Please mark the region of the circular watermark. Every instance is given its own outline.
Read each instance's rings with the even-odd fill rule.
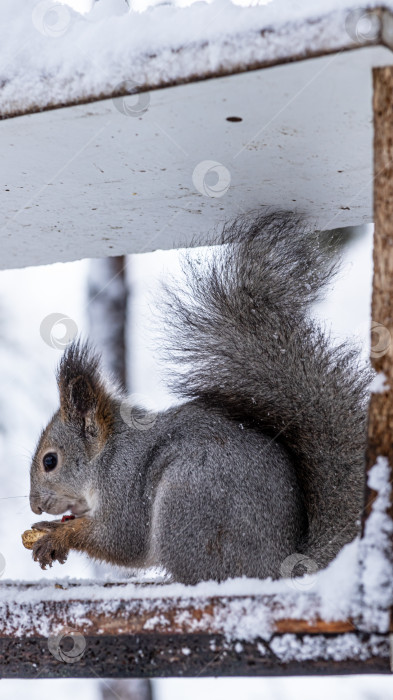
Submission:
[[[6,560],[3,554],[1,552],[0,554],[0,577],[3,576],[4,573],[6,568]]]
[[[50,347],[62,350],[66,348],[75,338],[78,332],[78,327],[74,320],[62,313],[52,313],[45,317],[40,324],[40,334],[45,343]]]
[[[391,334],[389,330],[384,325],[374,321],[371,321],[371,339],[370,356],[373,358],[378,358],[384,356],[389,350],[391,342]]]
[[[363,357],[368,359],[369,357],[376,358],[381,357],[388,353],[391,345],[391,332],[387,327],[380,323],[372,320],[371,323],[367,322],[363,322],[357,326],[353,332],[353,337]]]
[[[280,567],[280,574],[282,578],[286,579],[288,586],[300,590],[304,590],[312,587],[315,582],[316,574],[318,571],[318,565],[313,559],[303,554],[295,553],[288,556],[282,563]]]
[[[124,422],[131,428],[141,431],[146,431],[152,428],[157,420],[158,412],[143,407],[146,401],[144,396],[137,394],[133,394],[121,401],[120,408],[120,414]]]
[[[128,93],[122,96],[113,98],[113,104],[118,111],[126,116],[139,117],[146,113],[150,105],[150,93],[146,91],[141,91],[141,86],[137,83],[131,80],[125,80],[117,86],[116,91]]]
[[[379,16],[373,11],[366,11],[363,9],[357,9],[350,12],[347,16],[345,24],[347,32],[351,39],[357,43],[363,43],[375,41],[378,37],[381,31],[381,21]]]
[[[71,25],[72,15],[68,6],[52,0],[42,0],[35,5],[32,14],[32,19],[34,27],[44,36],[55,38],[64,35]]]
[[[222,164],[216,161],[207,160],[199,162],[194,169],[192,176],[192,180],[195,187],[201,194],[213,198],[221,197],[229,190],[231,179],[230,171]]]
[[[80,660],[82,657],[86,648],[86,641],[83,635],[78,631],[70,627],[65,627],[57,635],[48,637],[48,647],[50,652],[56,659],[65,663],[74,663]]]

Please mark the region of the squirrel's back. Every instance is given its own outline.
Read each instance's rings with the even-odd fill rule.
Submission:
[[[368,372],[360,369],[357,354],[344,344],[333,347],[328,336],[309,315],[310,306],[331,279],[336,267],[330,249],[320,244],[320,235],[310,229],[301,217],[283,212],[245,216],[224,228],[220,244],[202,264],[193,254],[185,257],[186,287],[179,292],[168,290],[168,323],[172,340],[169,351],[171,358],[182,368],[170,384],[177,394],[219,411],[266,434],[283,445],[292,459],[293,467],[306,504],[308,530],[302,550],[323,568],[358,531],[364,485],[365,407]]]
[[[161,414],[157,419],[156,438],[160,451],[149,464],[146,482],[155,482],[151,521],[150,564],[163,566],[175,580],[190,584],[203,580],[220,580],[242,576],[257,578],[278,578],[287,572],[285,562],[302,548],[307,527],[307,522],[301,490],[293,470],[291,457],[283,447],[266,435],[225,416],[217,409],[210,409],[195,400]],[[159,479],[154,479],[152,475],[159,465],[164,465]]]

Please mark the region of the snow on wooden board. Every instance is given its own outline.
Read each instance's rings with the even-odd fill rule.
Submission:
[[[344,547],[336,559],[323,571],[316,573],[310,567],[310,573],[300,578],[292,577],[290,567],[295,565],[288,560],[288,578],[277,581],[240,578],[219,583],[206,582],[191,586],[166,583],[100,582],[62,579],[48,582],[43,579],[37,583],[20,583],[13,581],[3,581],[0,586],[0,635],[22,636],[47,635],[55,628],[65,624],[65,617],[85,633],[115,633],[122,629],[134,633],[142,630],[196,632],[206,630],[224,635],[227,640],[253,641],[257,638],[269,639],[274,632],[281,630],[283,621],[287,621],[286,631],[301,632],[324,631],[339,632],[356,630],[350,619],[359,615],[357,581],[358,539]],[[382,633],[389,631],[389,621],[384,625],[376,626],[375,631]],[[309,559],[296,554],[295,562],[302,561],[309,571]],[[44,610],[53,605],[52,615],[46,616]],[[340,591],[339,599],[335,593],[338,587]],[[372,624],[368,631],[374,631]]]
[[[238,72],[268,65],[374,44],[391,45],[391,3],[366,2],[361,6],[353,0],[326,0],[316,3],[310,1],[295,3],[284,0],[262,0],[256,3],[246,0],[241,4],[253,6],[240,7],[229,0],[216,0],[212,2],[158,3],[148,0],[132,3],[133,8],[146,10],[142,13],[134,10],[122,15],[102,17],[101,4],[83,17],[66,6],[47,0],[3,0],[1,9],[0,42],[0,114],[4,117],[72,103],[84,102],[140,89],[144,90]]]
[[[327,622],[314,615],[319,606],[316,594],[298,595],[202,596],[178,589],[176,597],[166,596],[165,590],[115,585],[105,588],[101,584],[69,587],[62,582],[62,588],[31,586],[10,585],[8,591],[2,586],[0,637],[0,676],[7,677],[99,676],[246,675],[310,673],[389,672],[389,634],[362,633],[351,619]],[[312,621],[286,617],[299,610],[299,599],[303,601],[306,615]],[[69,656],[61,644],[68,636],[73,642],[73,655]]]
[[[8,645],[13,641],[20,650],[25,649],[25,655],[19,659],[19,675],[23,664],[29,660],[32,643],[38,643],[40,676],[57,675],[48,671],[42,651],[59,652],[61,640],[68,636],[82,643],[82,650],[92,647],[95,672],[104,662],[103,673],[108,676],[111,662],[101,650],[109,648],[122,649],[122,664],[131,655],[123,650],[131,641],[133,670],[129,665],[126,675],[176,675],[195,675],[196,664],[209,666],[209,652],[217,670],[223,662],[231,662],[230,655],[235,654],[243,675],[284,672],[283,664],[295,664],[298,673],[310,672],[314,662],[326,664],[327,672],[344,672],[368,661],[361,671],[389,672],[389,645],[387,634],[361,633],[351,619],[327,622],[314,615],[314,620],[287,618],[299,608],[299,595],[205,596],[195,595],[168,597],[157,587],[141,597],[144,590],[134,586],[131,598],[129,585],[104,588],[101,583],[63,590],[49,586],[42,590],[36,585],[18,591],[17,585],[11,584],[8,591],[8,601],[0,603],[1,616],[0,633],[0,675],[9,676],[5,651],[12,648]],[[304,610],[308,617],[318,609],[318,597],[313,594],[303,595]],[[231,674],[241,675],[232,661],[226,670]],[[181,673],[177,664],[179,653],[182,661]],[[74,665],[70,675],[79,675]],[[329,662],[342,665],[329,668]],[[56,674],[66,675],[61,668]],[[171,655],[165,656],[167,646]],[[97,649],[101,639],[103,647]],[[250,658],[254,660],[251,669]]]
[[[0,238],[2,247],[1,268],[7,268],[188,246],[194,242],[207,243],[223,221],[262,205],[305,211],[323,230],[371,221],[372,163],[371,66],[389,63],[393,54],[386,48],[370,47],[355,51],[144,93],[135,98],[101,101],[0,121],[0,143],[4,176],[1,194]]]
[[[358,553],[358,540],[345,547],[336,559],[325,571],[310,574],[300,579],[290,578],[280,581],[244,579],[230,580],[222,583],[206,582],[191,587],[178,584],[137,584],[130,582],[121,582],[105,585],[101,582],[71,580],[65,579],[47,582],[43,579],[37,583],[29,584],[3,580],[0,586],[0,635],[11,634],[18,636],[32,634],[33,630],[45,636],[54,621],[37,614],[38,607],[49,602],[60,605],[66,603],[76,604],[76,617],[69,612],[74,623],[78,622],[78,616],[83,609],[82,621],[96,607],[96,614],[115,615],[121,605],[128,603],[135,608],[135,603],[140,612],[161,606],[162,611],[173,608],[173,604],[188,607],[209,606],[206,601],[216,601],[217,615],[213,614],[210,603],[210,624],[228,637],[251,640],[258,636],[269,637],[278,621],[284,617],[313,620],[322,618],[331,622],[344,620],[356,612],[356,568]],[[199,622],[183,614],[181,623],[188,624],[188,629]],[[275,600],[275,605],[270,608],[260,604],[270,598]],[[340,600],[332,593],[333,585],[340,586]],[[219,599],[226,610],[225,614],[220,613]],[[168,624],[156,618],[158,627]],[[22,609],[26,611],[21,617],[17,612]],[[232,599],[232,604],[224,603]]]

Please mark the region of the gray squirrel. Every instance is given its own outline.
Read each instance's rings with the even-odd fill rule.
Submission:
[[[218,246],[202,265],[194,256],[186,257],[186,288],[166,290],[171,357],[180,371],[173,370],[172,387],[184,401],[153,417],[149,429],[138,429],[138,411],[143,423],[144,410],[132,407],[137,419],[132,427],[122,419],[123,394],[110,388],[101,373],[99,356],[85,343],[74,341],[61,358],[57,376],[61,406],[42,433],[32,462],[30,504],[34,513],[62,514],[70,509],[76,519],[41,522],[32,526],[44,533],[33,547],[33,557],[44,568],[57,560],[63,564],[70,550],[82,551],[96,559],[132,568],[162,566],[173,580],[187,584],[238,577],[278,578],[286,574],[282,564],[295,553],[311,559],[317,569],[325,567],[358,532],[363,503],[368,371],[360,368],[357,353],[345,345],[333,347],[328,336],[310,316],[310,306],[335,273],[336,265],[328,247],[320,245],[320,236],[298,215],[281,211],[245,216],[224,227]]]

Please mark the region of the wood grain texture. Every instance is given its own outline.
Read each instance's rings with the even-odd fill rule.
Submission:
[[[391,525],[385,516],[393,520],[392,494],[393,466],[393,347],[392,343],[393,331],[393,82],[393,66],[373,70],[374,158],[374,236],[373,259],[374,268],[372,298],[370,358],[371,364],[379,376],[380,386],[371,392],[368,420],[368,443],[366,457],[366,479],[364,509],[362,515],[362,540],[360,546],[359,591],[362,602],[361,611],[358,622],[359,627],[366,630],[377,629],[381,632],[387,630],[392,621],[392,613],[393,537]],[[378,581],[370,572],[376,561],[379,568]],[[372,488],[378,488],[378,493]]]
[[[73,584],[64,589],[59,584],[49,585],[43,590],[41,584],[8,584],[0,585],[0,637],[45,637],[68,625],[85,635],[161,634],[167,636],[198,633],[207,634],[226,634],[230,628],[230,636],[236,638],[236,625],[247,619],[249,623],[254,622],[254,628],[263,630],[268,623],[272,634],[333,634],[357,631],[356,625],[350,618],[324,621],[320,613],[321,602],[318,596],[311,591],[307,593],[308,620],[296,616],[297,594],[257,595],[166,597],[164,587],[160,587],[154,598],[138,594],[139,585],[131,598],[125,587],[117,584],[101,586],[103,590],[111,590],[110,595],[97,595],[98,586]]]
[[[375,224],[373,258],[374,271],[372,305],[371,350],[371,362],[376,372],[383,372],[390,388],[383,393],[372,393],[369,410],[367,464],[367,471],[371,469],[379,456],[388,457],[389,464],[393,466],[393,346],[392,341],[393,333],[393,107],[393,66],[373,69],[374,146],[374,212]],[[375,495],[367,486],[365,514],[365,519],[369,515]],[[390,513],[393,518],[393,508]]]

